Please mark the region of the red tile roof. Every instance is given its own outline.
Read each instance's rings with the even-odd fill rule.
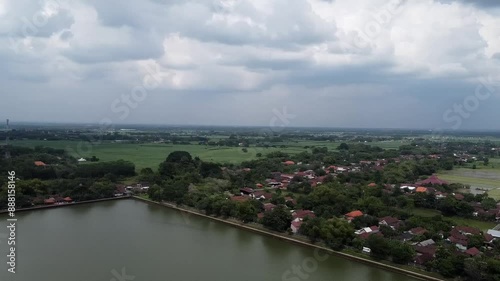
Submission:
[[[482,231],[477,228],[465,226],[457,226],[452,230],[456,230],[463,234],[467,234],[480,235]]]
[[[33,163],[37,166],[46,166],[46,164],[44,162],[40,161],[36,161]]]
[[[292,213],[293,220],[297,218],[302,219],[306,217],[314,218],[316,217],[313,211],[309,210],[297,210]]]
[[[417,187],[416,189],[416,192],[423,193],[427,192],[427,188],[425,187],[419,186],[421,187]]]
[[[449,182],[440,179],[435,175],[433,175],[431,176],[425,180],[418,182],[417,181],[417,185],[447,185],[448,183]]]
[[[360,210],[357,210],[350,212],[345,215],[345,216],[350,218],[354,218],[358,217],[363,216],[363,214]]]
[[[426,233],[428,231],[425,228],[421,227],[415,227],[417,228],[410,229],[410,233],[414,235],[422,235]]]
[[[233,201],[240,202],[244,202],[248,200],[248,197],[242,196],[234,196],[230,198]]]
[[[465,253],[471,256],[475,256],[481,253],[476,247],[472,247],[474,248],[471,248],[465,251]]]

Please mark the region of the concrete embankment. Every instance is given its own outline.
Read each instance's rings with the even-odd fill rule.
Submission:
[[[87,204],[106,201],[117,200],[133,198],[130,196],[123,196],[121,197],[116,197],[100,199],[91,200],[75,202],[70,203],[56,204],[49,205],[37,206],[26,208],[22,208],[18,209],[16,208],[15,212],[21,212],[37,210],[54,208],[65,207],[73,206],[78,205]],[[0,214],[4,213],[8,213],[8,210],[0,210]]]
[[[282,234],[278,234],[263,230],[243,224],[211,216],[206,215],[196,211],[194,211],[179,207],[173,204],[156,202],[154,201],[139,197],[133,196],[133,198],[149,203],[166,207],[180,211],[228,224],[239,228],[280,239],[303,246],[315,248],[351,260],[363,263],[410,276],[422,280],[437,281],[441,281],[445,280],[421,273],[411,271],[395,266],[375,261],[357,256],[342,252],[335,251],[331,249],[316,245],[289,237],[287,237]]]

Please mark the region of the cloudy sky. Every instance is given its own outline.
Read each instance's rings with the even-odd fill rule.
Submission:
[[[66,0],[0,0],[0,117],[16,121],[110,123],[302,126],[455,129],[500,129],[500,1],[421,0],[417,1],[391,0],[105,0],[72,1]]]

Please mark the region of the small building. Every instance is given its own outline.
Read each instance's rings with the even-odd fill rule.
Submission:
[[[67,197],[63,198],[63,200],[64,202],[69,203],[73,202],[73,199],[69,197]]]
[[[415,227],[417,228],[413,228],[409,230],[409,233],[416,236],[419,236],[424,234],[428,232],[427,231],[425,228],[421,227]]]
[[[240,202],[244,202],[249,200],[249,198],[245,196],[234,196],[230,198],[231,201]]]
[[[417,182],[417,185],[448,185],[448,182],[440,179],[436,176],[438,175],[433,175],[428,178],[424,180]]]
[[[401,222],[400,220],[394,217],[388,216],[384,217],[379,219],[379,225],[384,225],[389,227],[394,230],[395,230],[400,227]]]
[[[46,199],[44,200],[44,204],[49,205],[55,204],[56,203],[56,199],[52,197],[48,199]]]
[[[81,162],[85,162],[88,161],[84,158],[79,158],[81,159],[76,160],[81,163]]]
[[[265,203],[263,207],[264,207],[264,211],[267,212],[267,211],[271,211],[277,206],[271,203]]]
[[[301,221],[292,221],[291,224],[292,233],[296,234],[298,233],[303,222]]]
[[[242,195],[248,195],[253,193],[255,191],[252,188],[248,187],[243,187],[245,188],[240,188],[240,193],[241,191]]]
[[[348,221],[352,221],[354,218],[359,217],[365,215],[359,210],[355,210],[350,212],[346,214],[345,215],[345,216]]]
[[[420,186],[416,188],[416,192],[419,193],[425,193],[427,192],[427,188],[422,186]]]
[[[41,161],[34,161],[34,165],[38,167],[43,167],[47,165],[43,162]]]
[[[472,257],[479,255],[481,253],[476,247],[472,247],[472,248],[466,250],[465,253],[466,254]]]

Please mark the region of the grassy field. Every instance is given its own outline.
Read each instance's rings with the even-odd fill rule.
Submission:
[[[480,229],[484,231],[492,228],[497,225],[493,222],[488,222],[464,218],[455,216],[453,217],[447,217],[445,218],[452,220],[455,225],[475,227]],[[416,215],[424,217],[431,217],[442,214],[441,213],[441,212],[437,210],[429,209],[417,208],[413,210],[413,214]]]
[[[73,156],[78,158],[81,157],[86,158],[94,155],[102,161],[110,161],[122,159],[133,162],[138,170],[147,167],[156,169],[161,162],[165,160],[169,153],[179,150],[189,151],[195,157],[197,156],[206,161],[238,163],[244,161],[256,158],[256,153],[261,151],[264,155],[274,149],[263,149],[249,148],[247,153],[243,152],[241,148],[231,147],[217,147],[217,148],[194,144],[190,145],[143,144],[117,143],[104,143],[96,145],[81,144],[77,141],[12,141],[13,145],[33,147],[39,145],[56,148],[61,148],[66,150]]]
[[[115,143],[109,142],[105,142],[95,145],[78,141],[54,141],[32,140],[22,140],[20,141],[11,141],[13,145],[32,147],[41,145],[49,147],[64,149],[69,152],[72,156],[79,158],[88,158],[92,156],[96,156],[102,161],[110,161],[122,159],[135,163],[137,170],[147,167],[156,169],[161,162],[173,151],[182,150],[190,152],[194,157],[198,157],[203,160],[221,163],[239,163],[257,158],[256,154],[260,153],[264,155],[274,151],[282,151],[291,154],[296,154],[305,151],[310,151],[311,147],[326,147],[331,151],[335,151],[340,144],[339,142],[319,141],[302,141],[275,143],[276,148],[247,147],[247,153],[238,147],[212,147],[196,144],[187,145],[157,144],[152,143],[146,144]],[[402,142],[380,142],[369,144],[374,145],[379,145],[384,148],[397,148]]]
[[[490,160],[490,165],[486,166],[479,165],[477,169],[463,168],[456,169],[449,171],[444,171],[438,174],[439,177],[452,183],[460,183],[470,185],[473,189],[478,188],[489,189],[488,194],[493,198],[500,201],[500,164],[498,164],[500,159],[496,158]]]

